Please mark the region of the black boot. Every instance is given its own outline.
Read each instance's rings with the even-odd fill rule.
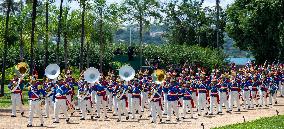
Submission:
[[[28,124],[27,127],[32,127],[32,125],[30,124]]]
[[[70,120],[70,118],[67,118],[66,121],[68,124]]]

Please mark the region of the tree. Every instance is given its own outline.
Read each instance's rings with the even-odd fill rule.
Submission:
[[[60,3],[60,10],[58,20],[58,25],[57,36],[57,40],[56,55],[56,63],[59,64],[60,64],[59,58],[59,54],[60,42],[61,38],[60,40],[61,36],[60,38],[61,34],[62,20],[63,6],[62,8],[63,0],[61,0]]]
[[[24,50],[23,35],[23,22],[22,24],[23,19],[22,21],[23,16],[21,16],[20,30],[20,60],[23,61],[24,57]],[[21,15],[23,14],[23,0],[21,0],[20,3],[20,5]]]
[[[203,47],[207,47],[216,48],[221,46],[224,42],[223,37],[224,37],[223,32],[224,32],[226,16],[225,13],[220,6],[216,6],[216,11],[209,7],[202,8],[203,0],[199,1],[195,0],[191,0],[187,1],[177,2],[177,1],[166,3],[165,7],[162,11],[166,14],[165,19],[165,25],[167,26],[167,30],[165,35],[169,42],[175,44],[199,45]],[[217,15],[219,9],[219,17]]]
[[[112,43],[113,41],[113,35],[116,31],[118,29],[119,25],[123,20],[122,19],[122,13],[124,12],[124,8],[121,7],[116,4],[113,4],[107,5],[106,0],[96,0],[98,1],[94,2],[93,7],[95,8],[94,12],[95,18],[98,20],[94,20],[95,26],[94,25],[95,30],[92,30],[88,29],[89,33],[93,31],[94,35],[94,42],[98,42],[100,50],[99,63],[100,71],[102,72],[104,64],[104,61],[107,56],[105,56],[106,48],[108,44],[106,43]]]
[[[68,32],[68,26],[67,28],[68,24],[68,20],[67,22],[68,18],[68,14],[69,8],[66,4],[67,7],[65,7],[64,12],[64,29],[63,33],[64,41],[64,66],[65,72],[67,71],[68,63],[68,38],[67,40]]]
[[[257,63],[264,63],[266,59],[268,62],[272,62],[276,59],[283,60],[284,51],[283,36],[284,38],[283,32],[284,28],[283,26],[284,22],[283,17],[283,0],[249,0],[251,1],[243,0],[238,0],[227,9],[228,22],[226,28],[226,29],[230,37],[234,39],[236,46],[242,50],[246,50],[251,51],[255,58]]]
[[[45,56],[44,61],[44,66],[45,68],[48,64],[49,50],[48,52],[49,38],[49,23],[48,25],[49,21],[49,0],[46,0],[45,3],[45,52],[44,56],[45,54],[44,58]]]
[[[6,51],[8,43],[9,27],[9,18],[11,9],[12,1],[10,0],[6,0],[5,2],[7,5],[6,18],[5,27],[4,42],[3,56],[2,63],[2,74],[1,89],[1,96],[4,96],[4,88],[5,76],[6,60],[7,51]]]
[[[81,26],[81,39],[80,54],[80,63],[79,67],[80,71],[81,72],[84,66],[83,59],[84,61],[84,48],[85,32],[85,27],[84,25],[85,21],[84,23],[85,18],[85,14],[86,2],[88,0],[80,0],[80,4],[82,9]]]
[[[30,74],[32,74],[34,69],[34,42],[35,34],[36,18],[36,14],[37,4],[37,0],[33,0],[32,13],[32,22],[31,37],[31,47],[30,49],[31,53],[30,51],[31,56],[30,61]]]
[[[127,13],[128,20],[129,20],[133,22],[137,22],[139,26],[139,41],[140,47],[139,46],[140,55],[140,66],[142,66],[142,55],[143,31],[144,31],[143,28],[146,24],[146,26],[150,24],[150,19],[153,18],[157,20],[159,17],[160,19],[159,6],[160,6],[158,1],[154,0],[125,0],[123,5],[124,5],[126,9],[128,14]]]

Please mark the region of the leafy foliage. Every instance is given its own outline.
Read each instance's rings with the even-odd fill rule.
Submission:
[[[190,63],[197,63],[203,66],[206,66],[212,68],[216,64],[220,66],[224,65],[224,60],[225,56],[222,51],[217,50],[213,50],[209,48],[204,48],[197,46],[178,45],[170,44],[166,44],[162,45],[146,45],[142,47],[143,53],[143,59],[152,59],[158,57],[162,60],[161,66],[165,66],[171,64],[178,64],[182,62],[188,61]],[[123,56],[127,55],[127,45],[123,44],[113,44],[107,43],[105,50],[105,54],[103,54],[103,70],[107,71],[112,68],[116,69],[124,64],[129,62],[125,61],[121,62],[114,62],[117,57],[114,53],[115,50],[119,48],[123,51]],[[68,61],[69,61],[68,65],[76,71],[79,65],[79,43],[72,43],[68,48],[69,54]],[[44,56],[44,45],[40,44],[36,50],[35,58],[36,62],[36,70],[38,70],[39,74],[42,75],[44,74],[44,68],[43,61],[42,57]],[[89,49],[92,50],[92,53],[89,53],[90,63],[90,67],[94,67],[99,68],[99,60],[100,52],[99,45],[91,45]],[[19,54],[18,47],[11,47],[8,49],[9,53],[7,59],[9,59],[7,63],[7,68],[14,67],[14,65],[18,63],[17,59]],[[51,52],[48,62],[52,63],[56,63],[56,55]],[[59,51],[59,59],[63,61],[64,51]],[[49,49],[52,50],[56,48],[55,44],[51,44],[53,45],[49,45]],[[139,56],[138,51],[140,46],[135,46],[136,50],[136,56]],[[59,64],[64,69],[64,61]],[[79,76],[79,71],[77,71],[75,76]],[[30,53],[26,53],[26,56],[29,56]],[[85,64],[84,68],[88,67]]]
[[[217,48],[221,46],[224,42],[224,37],[223,33],[225,28],[226,22],[226,15],[224,11],[220,7],[220,19],[217,23],[216,16],[216,11],[208,7],[202,8],[203,1],[187,0],[180,2],[176,1],[167,3],[163,11],[166,15],[165,19],[165,23],[168,29],[166,35],[170,43],[179,44],[195,45],[198,44],[203,47],[210,47]],[[220,29],[218,30],[219,36],[218,35],[219,40],[217,44],[217,29],[216,27],[218,23]]]
[[[283,40],[284,36],[284,26],[283,28],[284,21],[284,17],[283,0],[240,0],[236,0],[234,4],[227,9],[227,14],[228,20],[226,30],[231,38],[232,37],[235,40],[236,46],[243,50],[248,50],[252,52],[256,59],[257,63],[262,63],[267,59],[270,63],[276,59],[283,60],[284,55],[283,50],[284,52],[284,44]]]

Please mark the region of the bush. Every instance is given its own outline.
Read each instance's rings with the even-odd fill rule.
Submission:
[[[221,50],[207,48],[203,48],[195,45],[194,46],[178,45],[169,44],[159,45],[147,45],[142,46],[143,52],[143,59],[152,59],[158,57],[162,60],[161,66],[166,66],[169,64],[180,64],[186,61],[190,63],[196,63],[201,66],[205,66],[211,68],[215,65],[221,66],[225,64],[224,60],[225,56]],[[68,64],[73,71],[75,78],[79,77],[80,73],[78,69],[80,58],[83,58],[84,62],[83,66],[86,67],[86,56],[88,53],[89,62],[90,62],[89,66],[99,68],[99,56],[103,54],[103,69],[105,73],[110,69],[117,69],[125,64],[135,65],[134,64],[139,66],[139,50],[140,46],[135,46],[135,55],[134,59],[137,61],[127,61],[127,49],[128,45],[124,44],[108,44],[105,46],[104,53],[101,53],[100,50],[99,45],[95,44],[91,44],[87,50],[85,47],[84,56],[82,57],[79,56],[80,50],[80,43],[73,43],[68,46]],[[12,46],[8,48],[7,65],[7,75],[6,79],[10,79],[13,72],[12,68],[18,63],[19,55],[19,46]],[[40,75],[40,77],[44,75],[44,50],[44,44],[39,44],[35,51],[35,59],[36,69]],[[49,44],[49,56],[48,60],[49,64],[56,62],[55,48],[55,44]],[[64,56],[63,46],[60,46],[59,58],[62,62],[64,60]],[[122,50],[123,54],[121,55],[114,55],[114,51],[119,48]],[[25,50],[25,59],[27,60],[27,64],[30,56],[29,50]],[[64,66],[64,61],[59,64],[62,69]],[[123,61],[116,60],[121,57],[123,57]],[[3,53],[0,53],[1,58]],[[135,69],[140,68],[138,67],[134,67]]]

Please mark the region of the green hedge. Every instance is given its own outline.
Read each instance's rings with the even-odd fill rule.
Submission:
[[[178,64],[182,62],[188,61],[190,63],[197,63],[201,65],[207,67],[212,68],[216,65],[221,66],[225,64],[224,60],[225,56],[221,50],[217,50],[209,48],[204,48],[197,46],[176,45],[170,44],[166,44],[162,45],[145,45],[142,47],[143,51],[143,59],[152,59],[159,56],[162,61],[161,65],[165,66],[169,64]],[[103,67],[104,71],[108,71],[111,68],[116,69],[120,67],[125,64],[139,65],[139,58],[140,60],[139,51],[140,47],[135,45],[135,61],[129,62],[127,60],[127,49],[128,45],[124,44],[107,44],[105,47],[105,52],[103,53],[100,52],[99,45],[95,44],[89,44],[89,47],[85,49],[83,57],[79,57],[79,52],[80,48],[79,43],[76,42],[68,46],[68,56],[69,66],[75,71],[76,77],[80,74],[78,69],[80,58],[83,58],[84,64],[84,67],[86,67],[86,57],[88,54],[90,64],[88,65],[94,67],[99,68],[99,57],[101,53],[103,56]],[[6,79],[10,79],[12,76],[9,74],[13,73],[13,68],[19,61],[19,47],[16,45],[9,47],[8,51],[7,62],[7,74]],[[35,52],[36,68],[39,72],[40,76],[44,74],[44,48],[43,44],[38,44],[37,48],[35,48]],[[56,62],[55,48],[56,48],[55,44],[49,44],[49,58],[48,62],[52,63]],[[114,52],[118,47],[123,51],[123,55],[119,56],[115,56]],[[62,61],[64,60],[63,53],[64,55],[63,47],[60,45],[59,58]],[[30,55],[28,49],[25,49],[25,58],[28,62]],[[64,62],[61,62],[59,65],[63,68]],[[1,58],[3,53],[0,53]]]

